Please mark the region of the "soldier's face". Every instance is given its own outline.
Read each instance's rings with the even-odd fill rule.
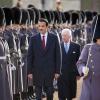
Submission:
[[[45,34],[47,32],[48,26],[47,27],[45,22],[38,22],[38,27],[39,31],[41,34]]]

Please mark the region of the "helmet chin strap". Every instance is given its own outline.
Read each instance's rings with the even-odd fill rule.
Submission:
[[[87,68],[88,66],[91,54],[92,46],[94,45],[91,45],[89,49],[88,57],[86,65]],[[97,15],[96,21],[93,32],[93,35],[91,43],[93,43],[93,40],[95,32],[97,25],[98,17]]]

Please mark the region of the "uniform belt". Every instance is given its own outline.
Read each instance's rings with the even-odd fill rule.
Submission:
[[[0,60],[5,60],[6,58],[6,56],[0,56]]]

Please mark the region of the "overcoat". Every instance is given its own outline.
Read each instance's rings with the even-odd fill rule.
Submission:
[[[52,86],[50,85],[54,83],[53,82],[54,74],[57,73],[59,74],[60,72],[61,61],[60,48],[59,42],[57,36],[51,33],[48,33],[46,46],[45,49],[42,48],[41,37],[40,33],[32,37],[31,38],[28,51],[27,58],[27,66],[28,74],[31,74],[29,73],[33,74],[33,84],[35,85],[42,86],[44,84],[47,86]]]
[[[11,94],[9,81],[10,81],[8,76],[9,72],[7,70],[7,61],[5,57],[6,57],[5,53],[6,54],[7,47],[6,49],[4,41],[0,36],[0,100],[12,100]]]
[[[79,59],[77,63],[78,70],[81,76],[82,74],[82,68],[86,66],[86,63],[88,68],[89,68],[89,72],[87,77],[85,78],[83,78],[82,90],[81,93],[80,100],[100,100],[100,45],[99,45],[95,43],[90,43],[92,44],[87,44],[83,49]],[[88,55],[89,56],[88,65],[87,63]],[[89,53],[90,51],[90,55]],[[90,48],[92,49],[89,49]]]

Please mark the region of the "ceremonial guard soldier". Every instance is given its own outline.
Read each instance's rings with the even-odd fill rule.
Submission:
[[[93,21],[92,26],[92,30],[93,38],[92,43],[86,45],[83,49],[79,59],[77,63],[78,70],[81,76],[83,76],[83,80],[82,89],[81,93],[80,100],[100,100],[100,14],[96,16]]]
[[[0,99],[3,100],[12,100],[12,94],[10,90],[10,86],[9,71],[9,66],[7,66],[7,57],[9,53],[9,49],[6,41],[4,40],[3,35],[3,30],[4,26],[3,28],[5,16],[2,8],[0,8]]]

